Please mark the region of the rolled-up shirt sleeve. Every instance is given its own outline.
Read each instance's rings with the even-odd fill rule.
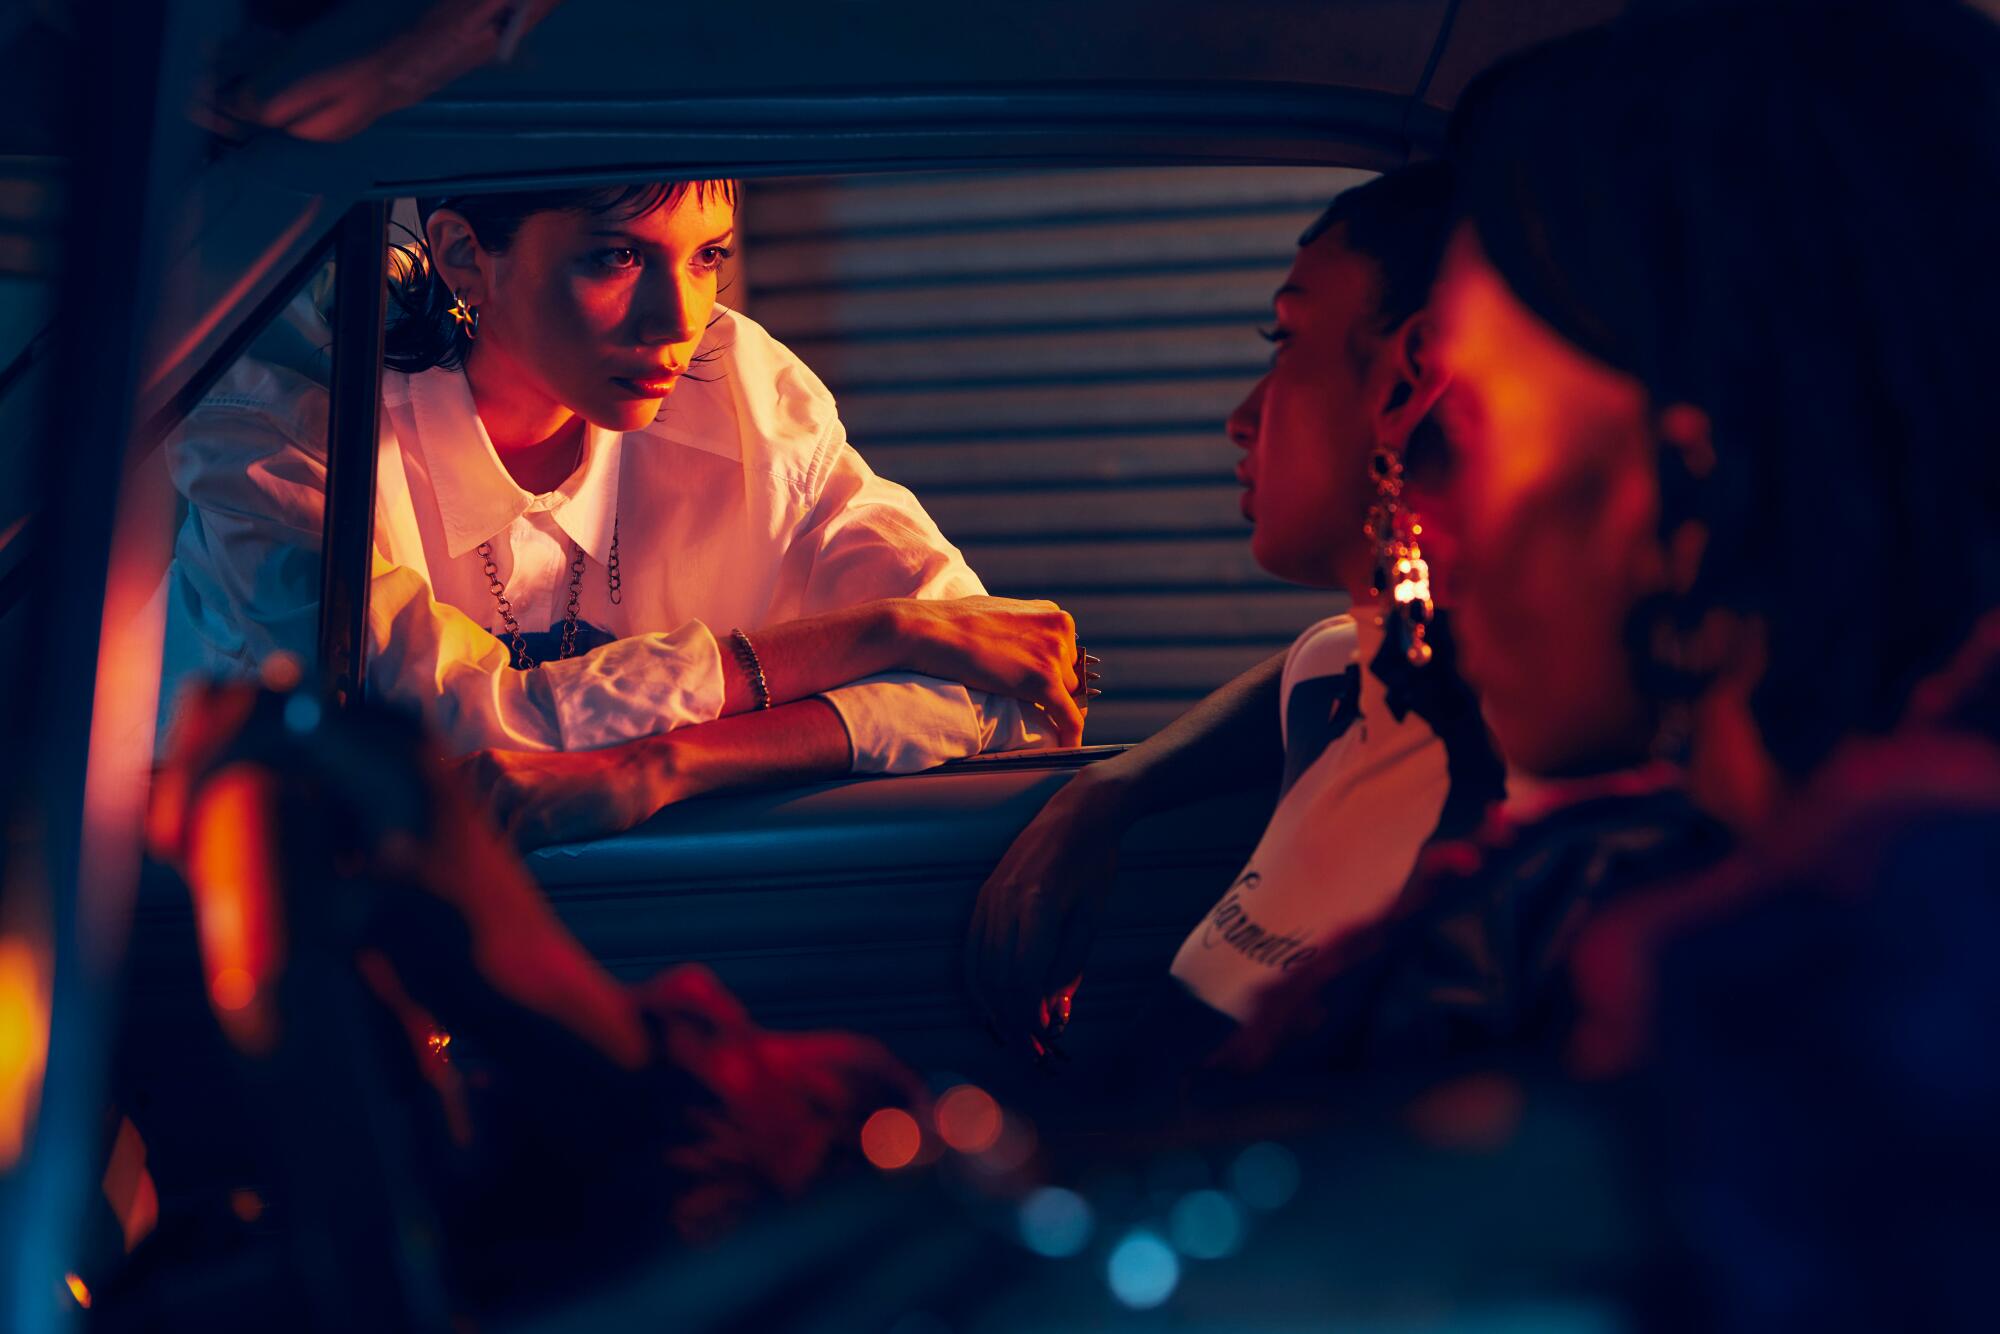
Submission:
[[[185,656],[214,674],[245,675],[276,651],[310,662],[316,657],[321,533],[324,498],[325,393],[282,370],[241,362],[222,389],[195,411],[168,445],[169,467],[191,510],[177,541],[172,604],[180,610],[175,634],[192,634],[195,651]],[[536,671],[514,671],[507,646],[460,610],[437,600],[421,572],[389,561],[378,549],[370,576],[367,683],[376,696],[419,706],[452,754],[487,748],[540,750],[596,748],[715,719],[723,707],[723,676],[716,640],[706,625],[692,620],[670,632],[634,635]]]
[[[435,729],[453,754],[489,748],[521,750],[588,750],[716,719],[722,709],[724,684],[717,643],[706,625],[692,620],[674,630],[629,636],[570,659],[544,662],[535,671],[515,671],[507,646],[455,607],[435,601],[424,578],[406,567],[392,565],[378,555],[371,582],[369,684],[379,695],[425,703]]]
[[[836,419],[822,448],[824,481],[801,541],[810,544],[812,564],[807,590],[807,615],[887,597],[952,598],[985,594],[982,582],[908,489],[878,476],[848,443]],[[843,720],[851,742],[853,771],[863,773],[906,773],[981,752],[1050,747],[1056,739],[1039,714],[1013,699],[972,691],[959,684],[914,674],[898,673],[864,679],[823,694]]]

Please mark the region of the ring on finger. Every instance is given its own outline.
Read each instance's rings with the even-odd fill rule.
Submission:
[[[1075,668],[1077,679],[1077,694],[1085,703],[1103,693],[1095,684],[1102,678],[1102,673],[1092,669],[1101,665],[1101,660],[1089,654],[1079,639],[1076,645],[1077,653]]]

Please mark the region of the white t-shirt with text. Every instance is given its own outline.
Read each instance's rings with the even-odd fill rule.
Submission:
[[[1389,710],[1384,683],[1368,668],[1382,645],[1383,630],[1372,614],[1362,619],[1343,614],[1311,626],[1290,649],[1282,674],[1280,713],[1286,756],[1284,786],[1270,822],[1246,866],[1215,908],[1182,944],[1171,971],[1199,1000],[1240,1022],[1250,1017],[1264,991],[1342,934],[1379,918],[1393,903],[1440,821],[1450,787],[1445,744],[1414,710],[1399,720]]]

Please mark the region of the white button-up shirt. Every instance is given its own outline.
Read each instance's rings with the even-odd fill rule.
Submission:
[[[556,491],[534,496],[517,485],[494,450],[461,372],[384,373],[368,640],[368,689],[418,706],[455,754],[487,747],[533,750],[597,748],[719,717],[724,682],[718,637],[886,597],[950,598],[984,593],[983,585],[908,490],[877,476],[847,441],[831,394],[800,360],[749,318],[721,309],[702,346],[715,356],[676,388],[653,425],[624,435],[588,427],[581,466]],[[169,662],[224,675],[244,673],[276,650],[314,658],[329,397],[311,376],[251,357],[239,362],[168,442],[170,469],[190,508],[177,543],[169,595]],[[1032,710],[929,677],[893,673],[825,693],[847,727],[856,772],[907,772],[984,750],[1046,745],[1054,739]],[[561,627],[569,598],[572,553],[585,557],[577,619],[614,639],[577,657],[516,671],[479,547],[486,542],[522,632]],[[612,602],[608,579],[614,531],[620,548],[621,599]]]

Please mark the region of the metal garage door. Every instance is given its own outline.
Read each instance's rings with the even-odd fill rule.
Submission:
[[[1369,175],[1350,171],[1196,167],[868,177],[752,183],[747,191],[741,304],[812,365],[838,396],[850,437],[880,472],[913,488],[996,594],[1054,597],[1075,613],[1086,642],[1106,659],[1108,693],[1091,714],[1089,741],[1141,740],[1224,680],[1286,644],[1305,625],[1342,605],[1338,595],[1294,589],[1262,574],[1251,560],[1221,422],[1265,365],[1268,350],[1255,336],[1300,232],[1332,195]]]

